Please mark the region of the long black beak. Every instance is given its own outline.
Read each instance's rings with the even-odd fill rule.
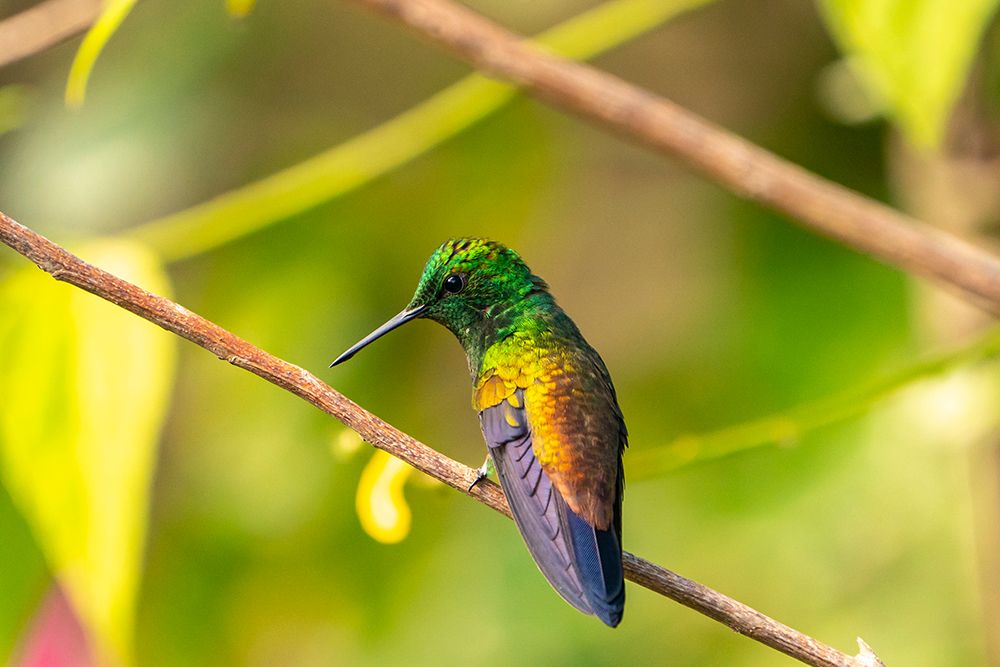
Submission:
[[[418,318],[426,309],[427,305],[422,305],[408,310],[404,310],[398,314],[347,350],[335,359],[330,365],[331,368],[351,358],[360,350],[377,339],[413,319]]]

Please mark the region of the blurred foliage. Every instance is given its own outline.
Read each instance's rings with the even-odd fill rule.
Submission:
[[[1,296],[0,343],[7,359],[0,369],[0,435],[3,480],[17,506],[22,510],[51,566],[64,585],[105,659],[117,664],[130,661],[134,615],[146,529],[148,496],[158,435],[164,417],[174,361],[175,338],[116,307],[71,286],[60,284],[33,267],[22,269],[5,282]],[[164,294],[169,284],[156,259],[146,249],[118,241],[90,245],[83,254],[112,272]]]
[[[255,0],[226,0],[225,5],[228,12],[233,16],[237,18],[243,18],[249,15],[252,11],[255,5]]]
[[[362,527],[373,539],[386,544],[396,543],[404,539],[409,533],[412,521],[412,514],[404,495],[404,486],[414,469],[402,461],[381,450],[376,450],[362,472],[358,485],[356,500],[356,508]]]
[[[225,21],[238,3],[147,0],[107,46],[85,107],[69,115],[60,108],[62,80],[75,43],[4,71],[0,84],[31,81],[35,112],[0,140],[0,196],[9,212],[58,238],[124,237],[85,257],[117,272],[114,257],[133,258],[154,273],[130,277],[155,292],[167,286],[144,246],[169,262],[179,301],[285,358],[313,369],[406,303],[427,253],[448,235],[486,235],[510,243],[546,280],[612,369],[632,436],[627,487],[625,547],[733,595],[844,649],[861,633],[890,665],[982,665],[991,633],[975,569],[983,561],[972,526],[989,508],[969,483],[969,461],[997,428],[996,366],[966,367],[993,339],[947,341],[956,354],[936,356],[917,317],[921,299],[905,277],[741,202],[651,155],[514,95],[511,88],[474,74],[450,86],[466,69],[369,16],[334,3],[259,3],[245,21]],[[127,314],[81,317],[93,298],[10,262],[0,333],[21,332],[3,357],[3,480],[11,498],[0,493],[0,659],[8,655],[45,587],[43,556],[67,584],[78,612],[112,652],[127,656],[140,549],[148,519],[149,542],[136,618],[137,665],[631,664],[666,655],[672,664],[774,665],[783,658],[642,589],[631,587],[625,623],[612,633],[566,607],[539,576],[510,522],[374,452],[319,412],[187,345],[174,386],[166,336]],[[890,187],[880,128],[835,126],[822,117],[808,91],[838,56],[814,7],[794,0],[723,1],[656,27],[706,0],[557,0],[525,4],[482,0],[473,6],[526,34],[578,14],[538,36],[543,45],[579,59],[602,55],[601,66],[670,97],[828,177],[885,200]],[[475,466],[484,447],[469,402],[465,360],[443,330],[414,324],[327,375],[344,392],[418,438]],[[959,10],[941,20],[950,47],[931,80],[961,87],[988,10],[980,4],[977,24]],[[830,3],[822,6],[853,62],[858,48],[845,31],[866,28],[903,50],[924,44],[883,1],[862,8],[899,18],[890,32],[859,24],[852,5]],[[667,473],[639,468],[684,433],[705,444],[726,432],[724,446]],[[942,123],[955,99],[937,84],[924,121],[895,119],[910,136]],[[165,426],[150,515],[146,496],[160,415],[171,386],[175,397]],[[759,415],[798,418],[794,442],[747,448],[787,433]],[[892,81],[906,109],[931,90]],[[94,570],[82,584],[66,567],[66,551]],[[880,399],[934,372],[940,377]],[[117,493],[128,502],[98,510]]]
[[[850,58],[850,63],[912,143],[921,148],[935,147],[940,143],[953,107],[967,81],[983,34],[996,10],[997,0],[834,0],[819,0],[834,35]]]
[[[16,129],[26,121],[31,104],[31,94],[26,86],[18,85],[8,85],[0,88],[0,135]]]
[[[515,97],[516,88],[473,73],[393,119],[309,159],[196,206],[144,224],[130,231],[130,235],[159,249],[171,260],[183,259],[204,252],[312,208],[332,198],[351,191],[422,154],[488,116]],[[710,0],[616,0],[601,5],[542,33],[537,39],[538,43],[566,56],[585,60],[646,32],[680,12],[706,3]]]
[[[939,375],[954,373],[969,365],[975,365],[1000,356],[1000,328],[994,328],[985,335],[960,348],[910,365],[887,376],[853,386],[842,392],[796,406],[791,410],[749,421],[708,433],[680,435],[667,445],[637,453],[630,457],[630,464],[636,469],[629,477],[633,480],[657,477],[693,462],[703,462],[766,445],[793,446],[811,432],[867,413],[879,402],[922,381],[932,379]]]
[[[67,106],[78,107],[84,103],[88,82],[97,59],[107,43],[136,4],[136,0],[109,0],[101,14],[85,35],[71,67],[66,87],[65,98]]]
[[[24,518],[12,502],[5,488],[0,485],[0,534],[3,538],[3,547],[0,551],[0,589],[4,594],[0,602],[0,655],[5,661],[19,640],[26,627],[28,613],[36,608],[48,583],[48,575],[43,557],[32,537]]]

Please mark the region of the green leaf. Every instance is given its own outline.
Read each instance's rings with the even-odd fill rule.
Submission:
[[[3,547],[0,551],[0,599],[0,665],[14,665],[14,652],[29,621],[51,582],[46,564],[23,518],[14,506],[6,490],[0,484],[0,543]]]
[[[88,631],[101,659],[110,664],[130,664],[135,607],[146,529],[149,490],[158,436],[165,414],[175,361],[174,337],[130,313],[74,287],[59,283],[33,267],[14,273],[0,289],[0,441],[0,476]],[[90,245],[82,255],[116,274],[161,294],[170,287],[158,259],[136,243],[104,240]]]
[[[877,97],[908,140],[917,147],[930,148],[940,143],[952,109],[967,79],[981,37],[997,5],[997,0],[825,0],[819,2],[833,36],[873,95]]]

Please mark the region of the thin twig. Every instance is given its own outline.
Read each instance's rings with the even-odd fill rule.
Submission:
[[[470,10],[447,0],[354,0],[404,24],[481,70],[521,86],[528,92],[557,107],[586,118],[659,151],[675,155],[734,192],[792,217],[799,223],[902,270],[955,287],[974,302],[1000,314],[1000,260],[980,248],[814,174],[724,130],[665,99],[590,66],[573,62],[547,52]]]
[[[305,370],[271,355],[178,304],[153,294],[81,260],[63,248],[0,213],[0,240],[30,260],[57,279],[76,286],[134,313],[208,350],[217,356],[298,396],[341,421],[374,446],[396,456],[421,471],[509,516],[509,509],[499,486],[485,481],[469,492],[468,487],[477,476],[476,471],[441,454],[365,410]],[[874,664],[864,651],[856,657],[852,657],[778,622],[740,602],[631,554],[626,554],[626,575],[630,580],[712,618],[745,635],[807,664],[826,667],[855,667]]]
[[[86,29],[95,21],[101,10],[101,0],[46,0],[46,1],[0,22],[0,67],[4,66],[42,51]]]

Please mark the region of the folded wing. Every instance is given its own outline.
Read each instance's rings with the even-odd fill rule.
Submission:
[[[612,627],[620,622],[624,601],[624,588],[621,557],[620,524],[620,494],[615,506],[615,519],[606,530],[597,529],[571,509],[536,456],[531,429],[525,408],[524,389],[518,388],[494,405],[481,409],[480,421],[501,485],[504,490],[518,526],[536,563],[550,583],[565,600],[584,613],[593,614]]]

